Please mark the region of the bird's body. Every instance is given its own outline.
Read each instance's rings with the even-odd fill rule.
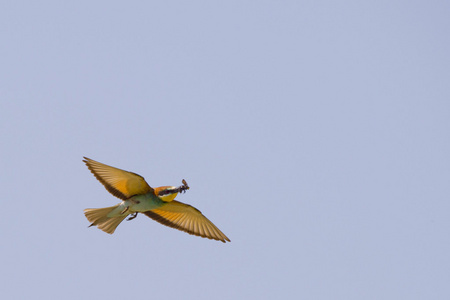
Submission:
[[[164,225],[184,231],[190,234],[217,240],[224,242],[230,240],[211,222],[197,209],[189,205],[174,200],[178,193],[184,192],[190,188],[183,179],[183,185],[179,187],[169,186],[164,186],[152,189],[146,182],[143,177],[134,173],[115,168],[95,161],[85,157],[84,162],[94,175],[105,187],[109,192],[124,201],[114,206],[96,209],[86,209],[85,214],[88,220],[92,222],[91,226],[96,226],[100,229],[110,234],[114,233],[116,228],[128,215],[133,214],[128,220],[135,218],[138,213],[142,213],[159,222]]]
[[[162,206],[166,203],[152,193],[143,194],[134,196],[129,199],[122,202],[119,207],[119,215],[123,210],[127,210],[125,213],[130,214],[138,212],[143,213],[150,210],[158,208]]]

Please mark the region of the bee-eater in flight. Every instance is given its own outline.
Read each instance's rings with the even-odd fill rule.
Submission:
[[[84,210],[85,215],[88,221],[92,223],[90,226],[95,226],[107,233],[112,234],[120,223],[129,215],[132,215],[126,220],[131,220],[137,217],[137,213],[142,213],[162,224],[191,234],[206,238],[225,242],[230,242],[229,238],[224,234],[198,210],[192,206],[174,200],[178,193],[182,193],[189,189],[189,187],[184,179],[182,181],[183,185],[178,187],[172,186],[163,186],[155,188],[150,187],[142,176],[103,164],[85,157],[83,161],[94,175],[105,187],[112,194],[123,201],[115,206],[110,207]]]

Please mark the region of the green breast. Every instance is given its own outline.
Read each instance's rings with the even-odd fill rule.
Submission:
[[[131,198],[127,200],[125,200],[126,204],[129,205],[130,211],[135,212],[143,212],[158,208],[164,205],[165,203],[152,193],[146,193],[148,194],[143,194],[134,196]]]

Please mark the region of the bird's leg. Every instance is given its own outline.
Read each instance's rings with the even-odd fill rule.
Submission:
[[[123,214],[129,210],[129,206],[126,206],[128,207],[124,207],[126,208],[122,210],[121,214]]]
[[[138,212],[134,212],[136,213],[132,214],[132,216],[131,216],[126,220],[129,221],[130,221],[136,218],[138,214]]]

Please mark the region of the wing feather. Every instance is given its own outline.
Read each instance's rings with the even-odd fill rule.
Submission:
[[[137,174],[106,165],[88,158],[85,156],[83,161],[94,175],[105,187],[109,192],[120,199],[125,200],[135,195],[153,192],[153,190],[147,183],[143,177]]]
[[[175,200],[174,200],[165,204],[162,207],[145,212],[144,214],[158,222],[169,227],[175,228],[193,235],[195,235],[206,238],[221,241],[225,243],[226,241],[230,242],[229,238],[224,234],[209,220],[198,210],[191,206]]]

